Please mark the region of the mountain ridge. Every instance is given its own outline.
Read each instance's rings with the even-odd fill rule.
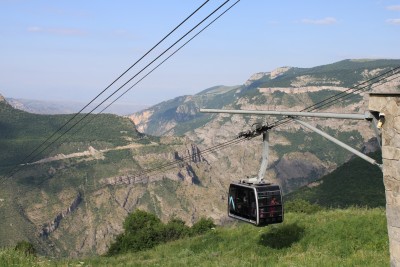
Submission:
[[[77,101],[62,101],[40,100],[17,98],[8,98],[4,98],[9,104],[15,108],[20,110],[25,111],[36,114],[51,115],[57,115],[77,113],[79,111],[84,107],[86,103]],[[134,104],[126,104],[117,102],[107,109],[106,112],[122,116],[129,114],[135,111],[139,111],[149,106],[148,105]]]
[[[327,91],[344,91],[353,86],[374,76],[385,69],[400,66],[400,60],[392,59],[362,60],[355,60],[347,59],[335,63],[318,66],[310,68],[282,67],[269,72],[260,72],[253,75],[242,85],[238,86],[233,86],[233,89],[219,95],[218,97],[212,98],[206,95],[207,89],[193,96],[181,96],[168,101],[163,102],[139,112],[137,112],[129,116],[136,124],[140,132],[156,135],[163,135],[167,134],[182,135],[186,133],[192,127],[197,127],[203,125],[211,120],[210,115],[202,114],[193,114],[200,108],[221,108],[230,104],[230,108],[239,109],[243,106],[242,102],[235,102],[236,99],[245,98],[252,102],[251,98],[257,98],[254,104],[258,105],[269,102],[265,97],[265,93],[284,92],[297,93]],[[275,104],[268,109],[276,108]],[[187,116],[189,109],[191,115]]]

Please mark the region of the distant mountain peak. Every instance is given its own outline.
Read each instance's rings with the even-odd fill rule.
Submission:
[[[293,68],[291,67],[286,66],[284,67],[280,67],[272,71],[271,70],[270,76],[271,74],[271,79],[273,79],[283,74],[289,70]]]
[[[268,76],[271,80],[276,78],[280,76],[289,70],[293,68],[294,67],[290,67],[286,66],[285,67],[281,67],[277,68],[270,72],[259,72],[254,74],[246,81],[244,85],[247,86],[254,82],[254,81],[259,80],[266,76]]]
[[[253,74],[245,83],[244,85],[247,86],[254,82],[255,81],[260,79],[271,74],[271,72],[260,72]]]

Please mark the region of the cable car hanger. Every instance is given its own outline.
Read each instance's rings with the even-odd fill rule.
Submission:
[[[228,216],[257,226],[265,226],[271,224],[282,223],[284,219],[284,215],[282,193],[280,186],[264,180],[264,177],[268,166],[269,148],[269,131],[273,127],[266,125],[260,125],[254,130],[239,133],[238,138],[246,138],[250,139],[259,135],[263,134],[263,144],[261,165],[257,176],[252,178],[242,179],[237,183],[231,183],[229,187],[228,200]]]

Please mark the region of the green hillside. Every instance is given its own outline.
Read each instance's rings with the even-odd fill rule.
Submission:
[[[356,206],[379,207],[385,207],[386,200],[385,197],[385,191],[383,183],[383,175],[381,171],[378,167],[371,164],[360,158],[356,157],[339,167],[331,173],[325,176],[321,179],[313,186],[307,186],[299,189],[285,196],[286,200],[292,200],[301,199],[327,207],[343,207]],[[381,158],[381,153],[377,152],[369,155],[379,161]]]
[[[0,195],[0,246],[8,246],[22,240],[27,240],[33,244],[40,254],[52,255],[53,241],[39,237],[41,226],[52,221],[76,199],[89,199],[96,190],[106,190],[112,194],[116,192],[117,188],[106,188],[99,180],[112,176],[137,174],[138,170],[148,166],[134,159],[142,155],[168,151],[168,146],[159,146],[157,142],[160,138],[154,138],[138,133],[134,125],[129,119],[109,114],[91,115],[85,121],[83,128],[79,125],[67,135],[49,149],[41,153],[34,160],[38,160],[60,154],[67,154],[87,151],[89,146],[97,150],[108,149],[101,153],[98,158],[85,156],[26,166],[21,168],[12,178],[8,177],[10,171],[22,161],[39,145],[48,137],[70,119],[72,115],[41,115],[28,113],[13,108],[5,102],[0,102],[0,165],[0,176],[1,180]],[[104,205],[95,207],[95,216],[100,217],[111,212],[112,207]],[[111,150],[115,147],[133,144],[134,149],[125,149]],[[157,145],[154,152],[150,152],[151,148],[145,145],[152,143]],[[68,234],[71,239],[79,237],[81,233]],[[80,207],[83,212],[87,211],[86,207]],[[149,160],[149,164],[158,164],[156,162]],[[146,190],[138,184],[137,189]],[[75,122],[85,115],[79,115]],[[62,240],[67,244],[70,240]]]
[[[236,224],[229,227],[220,227],[205,235],[176,241],[158,246],[150,250],[113,257],[100,257],[71,260],[50,260],[41,257],[37,258],[29,257],[9,249],[0,250],[0,265],[5,266],[129,266],[389,266],[388,242],[385,213],[383,209],[361,209],[351,208],[344,210],[333,210],[321,211],[314,214],[288,213],[283,224],[260,228],[245,224]]]
[[[8,153],[0,153],[0,175],[3,174],[16,164],[20,163],[32,151],[36,148],[69,120],[71,119],[73,115],[43,115],[33,114],[18,110],[13,108],[5,102],[0,102],[0,150]],[[128,144],[128,138],[139,139],[143,136],[137,132],[131,121],[125,118],[109,114],[101,114],[99,115],[90,115],[81,123],[62,138],[49,150],[43,151],[35,160],[48,156],[52,156],[59,153],[72,153],[82,149],[86,149],[91,146],[98,150],[107,147],[113,147]],[[78,115],[65,129],[59,132],[62,133],[70,126],[79,121],[85,114]],[[86,125],[90,121],[89,127]],[[52,140],[60,135],[56,135]],[[81,127],[84,125],[88,127]]]

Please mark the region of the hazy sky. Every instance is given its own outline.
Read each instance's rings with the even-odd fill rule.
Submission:
[[[309,67],[326,64],[349,58],[400,58],[400,0],[338,0],[332,1],[310,0],[283,0],[279,1],[259,0],[241,0],[237,5],[201,34],[121,99],[120,103],[154,104],[183,94],[193,94],[215,85],[242,85],[252,73],[269,71],[281,66]],[[172,29],[206,0],[117,0],[113,1],[95,0],[67,0],[48,1],[0,0],[0,94],[7,97],[46,100],[74,100],[87,102],[104,89]],[[210,0],[198,14],[133,70],[121,81],[125,81],[135,74],[224,1],[220,0]],[[110,94],[119,87],[113,87],[105,93]],[[233,4],[232,0],[226,6]]]

